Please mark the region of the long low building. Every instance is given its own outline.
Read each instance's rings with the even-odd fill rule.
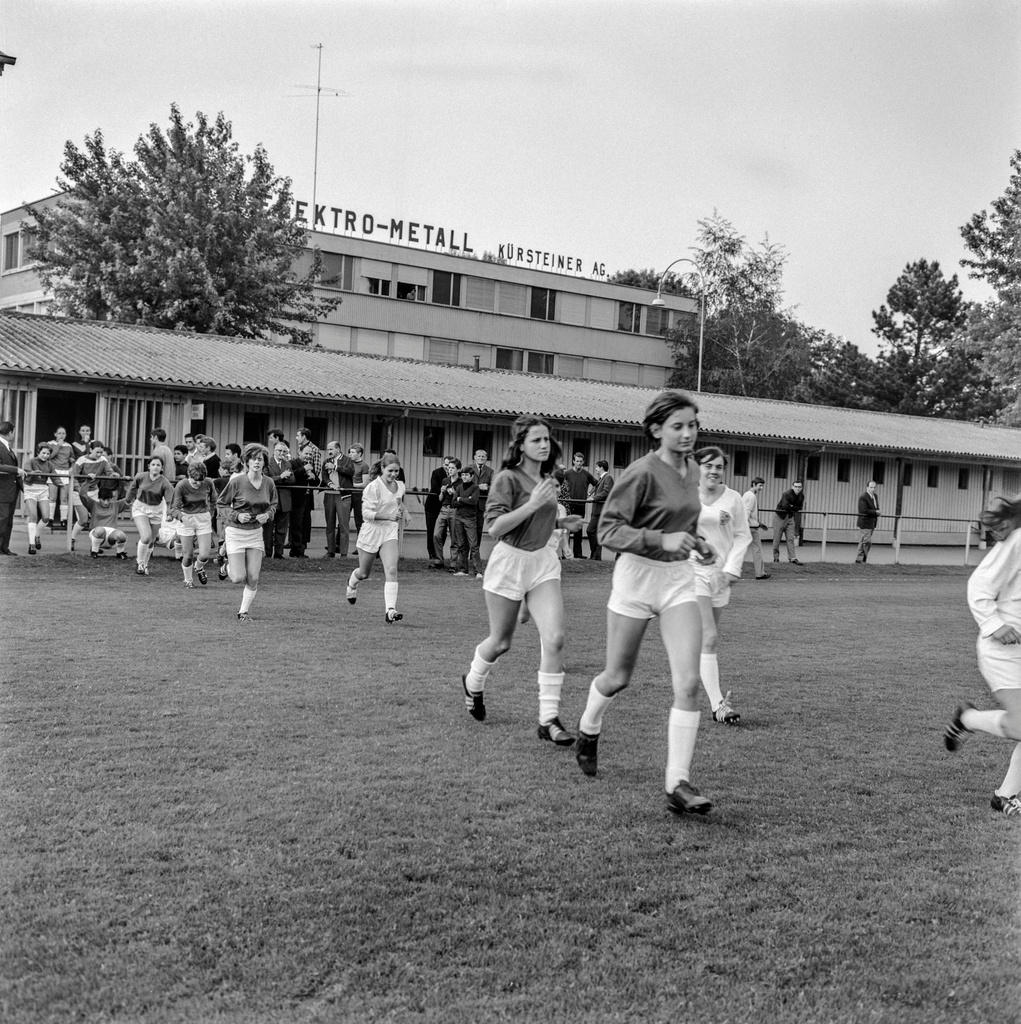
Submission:
[[[602,458],[618,471],[649,448],[640,423],[655,388],[269,343],[108,323],[0,311],[0,372],[2,376],[2,416],[17,423],[16,448],[25,453],[61,425],[74,437],[80,424],[88,424],[130,473],[142,468],[151,428],[163,425],[172,444],[189,432],[206,432],[219,442],[265,440],[270,427],[281,427],[290,438],[299,426],[309,426],[315,443],[361,441],[375,456],[388,446],[399,450],[410,487],[425,489],[431,472],[448,452],[467,460],[481,446],[497,464],[509,438],[509,423],[522,412],[546,416],[566,454],[582,451],[589,465]],[[832,540],[851,538],[857,497],[871,478],[879,482],[883,518],[878,540],[888,539],[897,514],[904,543],[959,542],[963,524],[976,519],[991,494],[1021,492],[1021,432],[1015,428],[699,393],[701,442],[721,445],[730,456],[729,484],[742,491],[756,475],[767,481],[761,505],[768,509],[796,477],[805,480],[807,526],[815,529],[826,512]]]

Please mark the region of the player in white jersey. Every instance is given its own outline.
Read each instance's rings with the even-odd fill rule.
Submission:
[[[399,526],[404,513],[403,504],[406,485],[397,478],[402,466],[396,454],[385,454],[378,464],[379,472],[366,485],[362,493],[362,522],[357,539],[358,565],[350,574],[346,594],[348,603],[356,604],[358,583],[368,578],[377,555],[383,564],[385,580],[384,587],[385,620],[388,625],[399,621],[404,617],[397,609],[398,588]]]
[[[980,731],[1013,741],[1013,750],[1007,773],[991,800],[991,808],[1009,817],[1021,818],[1021,496],[1011,499],[995,498],[981,518],[982,524],[998,541],[969,578],[967,592],[969,607],[979,627],[977,655],[979,669],[1001,710],[980,711],[969,702],[962,703],[944,733],[945,746],[951,751],[958,750],[970,732]]]
[[[709,697],[714,721],[728,725],[738,725],[741,716],[732,708],[730,690],[724,695],[721,689],[718,657],[719,625],[723,610],[729,604],[731,586],[740,579],[743,561],[751,539],[745,506],[740,493],[724,485],[724,475],[728,460],[721,448],[712,446],[696,450],[694,457],[699,466],[699,496],[701,507],[698,522],[698,532],[717,553],[715,561],[708,565],[695,561],[696,598],[702,620],[702,643],[700,659],[700,673],[704,689]]]

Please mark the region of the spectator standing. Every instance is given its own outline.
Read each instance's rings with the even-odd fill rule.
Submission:
[[[566,488],[568,500],[567,507],[568,514],[584,518],[590,489],[597,485],[598,481],[585,467],[585,455],[580,452],[575,452],[572,459],[572,467],[564,472],[564,484]],[[582,534],[579,529],[572,534],[573,558],[583,558],[582,543]]]
[[[436,557],[442,568],[444,557],[444,546],[449,536],[451,550],[449,572],[456,573],[456,541],[454,524],[456,516],[454,501],[457,486],[460,478],[461,459],[449,456],[445,460],[446,478],[443,482],[439,495],[440,507],[434,532],[434,548]]]
[[[16,553],[10,550],[10,539],[13,526],[14,510],[24,486],[25,471],[18,465],[18,460],[13,448],[14,423],[6,419],[0,423],[0,555],[15,557]]]
[[[878,497],[876,493],[877,482],[871,479],[867,485],[866,490],[859,496],[857,525],[860,532],[856,558],[856,563],[862,564],[867,563],[872,544],[872,537],[878,523],[879,509]]]
[[[758,476],[752,479],[749,489],[742,496],[742,501],[751,535],[749,550],[751,551],[755,580],[770,579],[770,574],[764,572],[762,547],[760,531],[767,527],[761,522],[758,501],[758,497],[764,487],[765,481],[763,477]]]
[[[182,444],[174,445],[173,452],[173,458],[174,466],[173,477],[167,477],[174,480],[186,477],[189,464],[187,448]]]
[[[788,558],[791,564],[799,565],[803,564],[798,560],[795,545],[797,529],[796,521],[802,511],[804,504],[803,481],[795,480],[788,491],[784,491],[774,513],[772,547],[773,561],[776,565],[780,561],[779,548],[781,537],[785,535]]]
[[[598,460],[596,464],[596,477],[597,481],[592,497],[592,506],[587,533],[590,546],[590,560],[602,560],[602,550],[598,540],[598,528],[600,519],[605,502],[611,491],[614,483],[613,477],[609,473],[609,463],[605,460]]]
[[[72,444],[76,458],[88,454],[91,445],[92,435],[92,428],[88,425],[81,425],[78,430],[78,438]]]
[[[315,490],[322,481],[323,456],[321,450],[311,441],[311,431],[306,427],[301,427],[296,432],[297,456],[303,463],[309,486],[304,492],[301,516],[301,528],[302,552],[307,548],[311,540],[311,516],[315,506]]]
[[[494,474],[492,467],[488,465],[488,452],[482,449],[475,450],[473,459],[475,468],[475,473],[479,489],[478,504],[476,518],[476,534],[480,544],[483,536],[485,507]]]
[[[479,542],[476,527],[476,516],[478,508],[478,485],[474,467],[466,466],[460,470],[459,480],[455,486],[453,505],[455,510],[454,525],[454,545],[457,554],[452,554],[456,576],[473,576],[477,579],[483,579],[479,559]]]
[[[161,427],[154,427],[150,434],[150,443],[151,447],[150,458],[155,457],[160,459],[163,466],[163,473],[172,484],[177,479],[176,465],[172,451],[166,443],[167,434],[165,429]]]
[[[348,557],[351,508],[351,489],[353,481],[354,463],[350,456],[344,453],[339,441],[329,441],[323,465],[323,484],[329,488],[324,494],[324,509],[327,557],[333,558],[339,553],[341,557]]]
[[[429,563],[432,568],[443,569],[442,551],[438,557],[435,547],[434,534],[441,506],[441,490],[445,485],[448,478],[447,463],[449,455],[431,473],[427,496],[425,502],[426,535]]]
[[[364,460],[364,446],[357,442],[349,445],[348,454],[354,464],[353,478],[352,511],[354,518],[356,532],[360,530],[363,523],[362,504],[362,493],[369,480],[370,465]]]
[[[293,491],[306,483],[304,467],[300,460],[291,458],[289,449],[285,441],[279,440],[276,444],[273,454],[266,463],[264,473],[274,485],[273,515],[261,521],[263,532],[263,548],[265,552],[272,551],[273,559],[282,559],[285,545],[290,531],[291,557],[300,557],[302,553],[300,537],[296,529],[293,514]],[[252,459],[258,455],[252,446],[247,446],[246,451],[252,449]],[[261,475],[264,469],[260,463],[259,470]],[[246,461],[246,472],[251,469]]]

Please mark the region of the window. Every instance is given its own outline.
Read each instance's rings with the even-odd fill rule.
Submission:
[[[321,257],[322,265],[319,283],[324,286],[338,288],[343,287],[344,273],[344,258],[341,254],[322,252]],[[348,288],[350,285],[350,267],[348,267]]]
[[[969,468],[965,467],[960,467],[958,471],[958,489],[963,490],[967,490],[969,486]]]
[[[368,293],[374,295],[389,296],[391,283],[390,280],[371,277],[367,277],[368,287]]]
[[[425,286],[407,282],[400,281],[397,283],[396,296],[397,299],[412,301],[425,301]]]
[[[496,305],[496,281],[474,277],[467,277],[466,304],[468,308],[491,311],[495,311]]]
[[[528,289],[523,285],[514,284],[507,282],[500,282],[498,306],[498,312],[507,314],[524,316],[526,314]]]
[[[885,462],[881,461],[875,461],[873,464],[871,479],[875,481],[879,485],[883,485],[885,482]]]
[[[819,455],[812,455],[807,457],[805,473],[806,479],[816,481],[820,479],[820,464],[821,460]]]
[[[442,271],[433,271],[433,286],[432,299],[433,303],[460,307],[461,275]]]
[[[4,236],[3,243],[3,270],[9,270],[17,269],[20,264],[20,259],[19,232],[14,232]]]
[[[245,411],[243,420],[242,443],[252,442],[265,443],[267,439],[269,426],[269,413],[250,412]]]
[[[743,477],[748,475],[749,457],[749,452],[746,450],[739,450],[734,452],[733,467],[733,475]]]
[[[930,488],[937,488],[939,485],[939,465],[930,465],[927,469],[927,486]]]
[[[633,333],[639,333],[640,329],[641,313],[641,306],[637,304],[628,302],[619,302],[617,330]]]
[[[522,350],[512,349],[496,348],[496,368],[507,370],[523,370],[523,354]]]
[[[837,463],[837,482],[846,483],[850,481],[851,460],[847,458],[838,458]]]
[[[670,328],[670,317],[671,311],[664,307],[651,306],[647,308],[646,319],[646,326],[645,333],[649,335],[661,336],[665,336]]]
[[[311,441],[322,450],[324,450],[329,439],[327,436],[328,422],[325,417],[307,417],[299,424],[309,429],[311,433]]]
[[[458,355],[458,342],[453,340],[429,338],[427,342],[427,361],[435,363],[456,364]]]
[[[629,440],[615,440],[613,448],[613,467],[620,468],[628,466],[631,461],[632,442]]]
[[[33,227],[25,227],[22,232],[21,257],[22,266],[33,261],[29,255],[29,251],[37,244],[37,229]]]
[[[564,377],[574,377],[579,378],[584,376],[584,359],[580,356],[569,356],[561,354],[558,358],[558,375]]]
[[[554,356],[549,353],[528,352],[528,371],[532,373],[553,375],[554,370]]]
[[[909,487],[912,485],[913,473],[913,464],[909,462],[904,462],[902,469],[901,482],[903,487]]]
[[[423,447],[422,452],[423,456],[438,457],[442,457],[445,453],[444,449],[445,445],[445,430],[443,426],[427,424],[424,428],[423,433]]]
[[[778,479],[787,480],[788,472],[789,459],[786,453],[774,455],[774,467],[773,472],[774,478]]]
[[[556,291],[549,289],[532,287],[531,292],[530,318],[549,321],[555,320],[555,305]]]

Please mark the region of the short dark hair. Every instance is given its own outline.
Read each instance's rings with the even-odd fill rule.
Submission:
[[[301,435],[307,440],[311,440],[311,432],[308,427],[303,426],[299,427],[296,433]]]
[[[268,438],[276,438],[281,440],[285,439],[285,435],[281,428],[271,428],[268,432]]]
[[[760,476],[755,476],[750,482],[753,487],[756,484],[765,484],[765,479]]]
[[[161,427],[154,427],[150,434],[150,438],[155,438],[161,443],[166,441],[167,434],[165,429]]]
[[[13,433],[16,425],[11,421],[5,420],[0,422],[0,435],[7,435]]]
[[[608,471],[609,469],[609,464],[607,460],[597,460],[596,467]]]
[[[643,425],[646,435],[650,440],[654,439],[651,430],[651,426],[662,426],[674,411],[690,407],[695,415],[697,425],[697,415],[699,410],[694,398],[687,392],[677,389],[668,389],[659,393],[647,407],[643,420]]]
[[[236,455],[236,456],[240,458],[242,451],[241,446],[235,443],[229,443],[225,445],[225,450],[229,451]]]

